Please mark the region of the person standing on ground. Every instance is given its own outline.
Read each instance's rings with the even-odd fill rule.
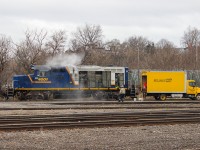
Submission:
[[[126,92],[124,87],[123,84],[120,88],[119,95],[119,100],[117,101],[121,102],[119,101],[123,102],[125,96],[125,92]]]
[[[147,88],[147,82],[144,82],[143,85],[143,90],[142,88],[143,95],[144,100],[146,98]]]

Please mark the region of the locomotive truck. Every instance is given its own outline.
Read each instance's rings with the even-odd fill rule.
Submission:
[[[145,98],[147,96],[152,96],[157,100],[166,100],[167,97],[172,97],[189,98],[195,100],[195,99],[200,100],[200,89],[198,86],[197,88],[194,80],[187,80],[187,72],[183,71],[143,71],[141,74],[141,84],[142,90],[141,90]]]
[[[129,71],[127,67],[112,67],[114,66],[109,67],[91,66],[71,66],[73,65],[54,67],[42,65],[36,65],[32,66],[33,74],[21,75],[15,75],[13,78],[13,82],[14,96],[21,100],[37,98],[39,97],[42,99],[48,99],[52,96],[54,98],[74,96],[92,96],[97,99],[108,98],[116,98],[120,86],[123,85],[126,90],[126,96],[136,97],[134,91],[136,89],[132,87],[129,80]]]

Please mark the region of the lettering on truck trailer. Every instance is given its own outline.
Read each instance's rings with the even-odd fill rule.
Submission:
[[[168,78],[166,79],[154,79],[154,82],[172,82],[172,78]]]

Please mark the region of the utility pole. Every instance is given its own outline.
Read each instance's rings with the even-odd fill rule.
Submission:
[[[138,56],[138,67],[137,65],[138,71],[138,77],[137,75],[138,81],[137,85],[138,87],[138,93],[137,100],[139,100],[140,90],[140,80],[139,82],[140,78],[140,64],[139,63],[140,59],[140,55],[139,46],[137,44]]]
[[[140,60],[140,56],[139,47],[137,45],[138,55],[138,68],[137,66],[138,70],[138,86],[140,84],[139,80],[140,76],[139,78],[140,70],[140,66],[139,62]]]
[[[196,57],[195,66],[196,71],[198,69],[197,66],[198,62],[197,64],[198,60],[198,56],[197,45],[197,41],[196,39],[195,48],[196,55],[195,59]]]

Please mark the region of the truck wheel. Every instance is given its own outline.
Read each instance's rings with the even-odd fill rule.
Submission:
[[[160,96],[154,96],[155,100],[160,100]]]
[[[200,95],[199,93],[196,97],[196,100],[200,100]]]
[[[167,96],[165,94],[161,94],[160,96],[160,100],[164,101],[165,99],[166,101]]]

